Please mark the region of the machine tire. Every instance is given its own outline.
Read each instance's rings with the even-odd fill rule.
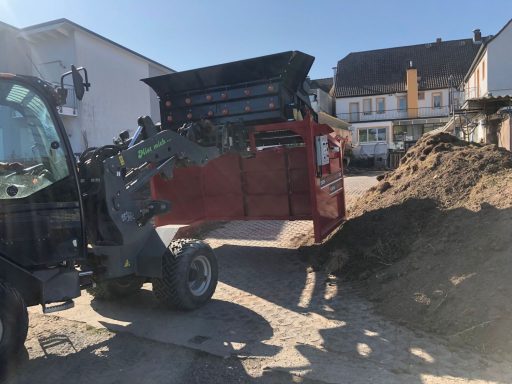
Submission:
[[[145,279],[138,276],[127,276],[125,277],[98,282],[95,287],[89,288],[86,291],[96,299],[101,300],[111,300],[131,295],[140,290],[145,281]]]
[[[27,336],[28,328],[28,315],[27,308],[23,299],[19,292],[7,283],[0,280],[0,368],[5,367],[13,357],[19,353],[23,346]]]
[[[167,307],[175,309],[188,310],[197,309],[206,303],[212,296],[216,289],[218,278],[218,267],[215,255],[211,247],[202,241],[189,239],[180,239],[172,242],[169,247],[168,251],[164,254],[162,262],[162,278],[153,279],[153,290],[156,297],[161,303]]]

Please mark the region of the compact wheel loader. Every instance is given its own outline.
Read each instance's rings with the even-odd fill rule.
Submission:
[[[275,218],[261,212],[278,213],[280,218],[313,218],[317,240],[327,235],[345,217],[340,146],[329,127],[318,124],[302,84],[314,60],[311,56],[296,51],[143,80],[156,91],[160,99],[161,124],[155,125],[149,117],[139,117],[134,135],[124,131],[109,145],[87,149],[76,159],[58,111],[68,97],[63,80],[72,77],[76,97],[80,101],[90,86],[86,69],[73,67],[62,76],[60,86],[55,86],[40,79],[23,75],[0,74],[0,365],[4,363],[21,349],[26,338],[28,326],[27,306],[41,305],[45,314],[70,308],[83,288],[99,299],[113,299],[136,292],[146,282],[152,282],[155,297],[168,307],[190,310],[200,307],[211,298],[217,285],[218,267],[214,252],[205,242],[189,239],[174,239],[178,227],[167,224],[191,222],[216,218],[215,211],[225,215],[239,200],[242,207],[227,218]],[[230,172],[237,177],[251,173],[222,169],[238,164],[252,167],[258,196],[228,181]],[[236,200],[231,194],[215,195],[215,202],[226,207],[221,210],[204,203],[212,196],[197,197],[203,192],[210,193],[205,177],[222,189],[229,185],[237,191]],[[198,176],[207,163],[214,164],[218,176]],[[271,164],[290,163],[285,173],[271,174]],[[211,210],[184,219],[182,212],[198,212],[198,208]],[[279,182],[279,190],[267,197],[260,189],[276,190],[275,181]],[[202,180],[201,185],[189,186],[186,180]],[[251,180],[242,180],[240,185],[249,185]],[[284,143],[292,149],[282,152]],[[257,169],[258,159],[265,159]],[[215,165],[215,159],[226,159]],[[159,223],[156,216],[166,218]],[[147,192],[151,183],[151,197]]]

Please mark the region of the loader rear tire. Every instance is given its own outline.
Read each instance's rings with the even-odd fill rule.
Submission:
[[[125,277],[98,282],[95,287],[89,288],[86,291],[96,299],[101,300],[111,300],[131,295],[140,290],[145,281],[145,279],[138,276],[127,276]]]
[[[218,267],[216,258],[214,253],[210,246],[200,240],[180,239],[172,242],[162,261],[162,278],[153,279],[153,290],[156,297],[164,306],[175,309],[188,310],[197,309],[209,301],[216,289],[218,278]]]
[[[27,308],[22,297],[18,291],[5,282],[0,280],[0,371],[3,371],[15,356],[19,353],[23,346],[27,336],[28,328],[28,317]]]

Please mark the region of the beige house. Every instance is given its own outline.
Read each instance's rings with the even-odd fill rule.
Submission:
[[[439,38],[435,41],[423,44],[351,53],[338,62],[334,90],[336,113],[337,118],[350,122],[355,157],[372,158],[381,163],[386,163],[389,150],[402,150],[410,143],[418,139],[426,132],[444,126],[448,121],[453,110],[459,107],[460,93],[457,88],[463,79],[481,46],[474,38],[446,41]]]

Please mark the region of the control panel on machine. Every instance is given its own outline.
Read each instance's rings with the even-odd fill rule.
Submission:
[[[329,165],[329,154],[328,139],[327,135],[323,135],[321,136],[316,136],[315,139],[316,148],[317,166],[321,167],[322,166]]]

